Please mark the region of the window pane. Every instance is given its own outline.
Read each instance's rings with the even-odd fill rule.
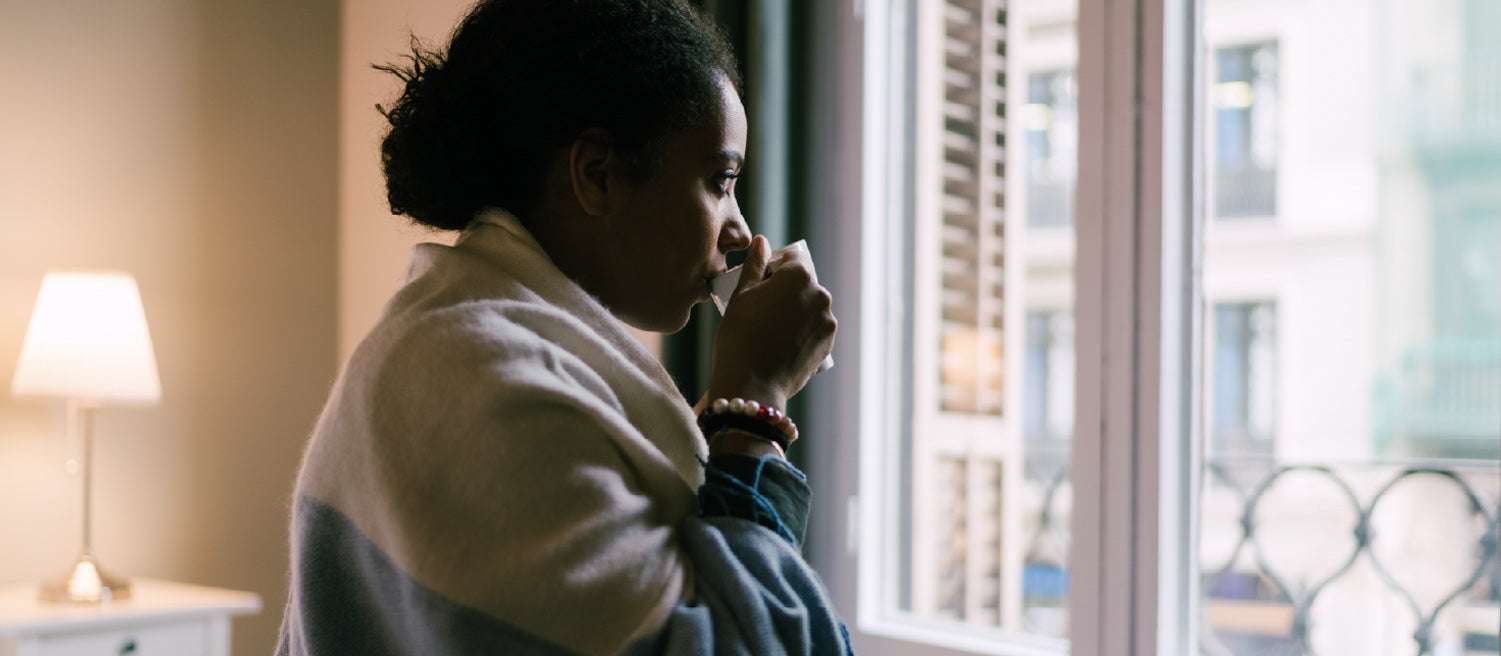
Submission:
[[[949,626],[966,632],[1062,649],[1068,629],[1066,596],[1070,492],[1067,469],[1073,426],[1073,200],[1077,153],[1074,5],[1061,1],[950,0],[912,3],[914,206],[910,220],[912,285],[907,345],[911,369],[903,478],[911,506],[899,514],[906,538],[891,574],[903,580],[886,603],[919,622]]]
[[[1213,656],[1316,653],[1322,656],[1473,655],[1501,653],[1501,569],[1496,551],[1501,512],[1501,171],[1501,21],[1501,0],[1356,0],[1253,3],[1207,0],[1204,13],[1205,179],[1203,399],[1204,466],[1200,524],[1202,652]]]
[[[1070,225],[1072,221],[1077,158],[1077,93],[1075,76],[1072,70],[1027,73],[1026,101],[1022,116],[1025,140],[1022,145],[1027,186],[1025,200],[1026,214],[1029,226],[1053,226]]]
[[[1276,379],[1275,304],[1268,301],[1254,302],[1216,303],[1210,319],[1213,348],[1210,368],[1210,434],[1214,451],[1224,454],[1268,454],[1272,451],[1275,411]]]
[[[1214,173],[1213,208],[1215,218],[1270,217],[1275,213],[1278,127],[1278,49],[1275,40],[1251,45],[1214,47],[1213,67],[1214,75],[1210,99],[1214,157],[1210,158],[1211,169]]]

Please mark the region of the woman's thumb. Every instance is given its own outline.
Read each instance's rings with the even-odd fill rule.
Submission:
[[[770,248],[767,239],[761,235],[756,235],[753,239],[745,260],[742,265],[742,272],[736,289],[736,293],[748,286],[760,282],[765,279],[770,259]]]

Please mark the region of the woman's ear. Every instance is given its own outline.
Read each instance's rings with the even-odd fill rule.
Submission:
[[[574,139],[569,152],[568,169],[575,197],[580,206],[587,214],[595,216],[609,214],[613,208],[611,193],[613,184],[616,180],[613,169],[618,165],[612,136],[601,128],[590,128]]]

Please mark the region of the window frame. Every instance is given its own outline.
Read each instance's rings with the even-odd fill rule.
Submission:
[[[1179,654],[1197,651],[1197,624],[1192,615],[1199,586],[1196,553],[1199,444],[1199,386],[1203,311],[1197,275],[1205,204],[1196,192],[1204,178],[1202,108],[1198,68],[1205,55],[1197,2],[1174,3],[1163,0],[1080,0],[1080,167],[1077,212],[1076,354],[1079,369],[1075,451],[1074,586],[1071,590],[1073,654]]]
[[[1076,388],[1073,470],[1095,475],[1076,475],[1070,562],[1070,653],[1078,656],[1171,655],[1193,652],[1198,578],[1193,540],[1197,533],[1199,386],[1203,308],[1199,302],[1197,270],[1204,214],[1203,199],[1194,193],[1203,179],[1200,62],[1204,54],[1197,2],[1171,3],[1164,0],[1079,0],[1079,166],[1076,181]],[[1058,654],[1056,647],[996,642],[989,637],[892,617],[889,611],[893,545],[899,542],[901,476],[899,431],[905,420],[896,387],[905,363],[891,357],[907,316],[890,300],[907,290],[904,272],[888,263],[903,261],[904,237],[896,227],[913,202],[906,186],[911,138],[901,127],[909,108],[902,77],[889,75],[891,62],[903,62],[908,0],[853,0],[849,3],[815,3],[812,31],[822,35],[811,57],[809,170],[831,172],[807,199],[813,244],[846,245],[815,252],[841,321],[835,367],[809,384],[808,472],[818,485],[808,552],[849,624],[858,650],[866,654]]]

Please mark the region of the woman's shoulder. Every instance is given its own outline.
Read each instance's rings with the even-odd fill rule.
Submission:
[[[564,379],[571,385],[582,385],[602,394],[604,387],[571,346],[573,342],[589,339],[585,325],[553,306],[533,299],[499,295],[458,295],[448,299],[428,298],[388,314],[376,325],[351,358],[350,369],[358,369],[371,378],[407,385],[420,381],[494,385],[547,378]]]

